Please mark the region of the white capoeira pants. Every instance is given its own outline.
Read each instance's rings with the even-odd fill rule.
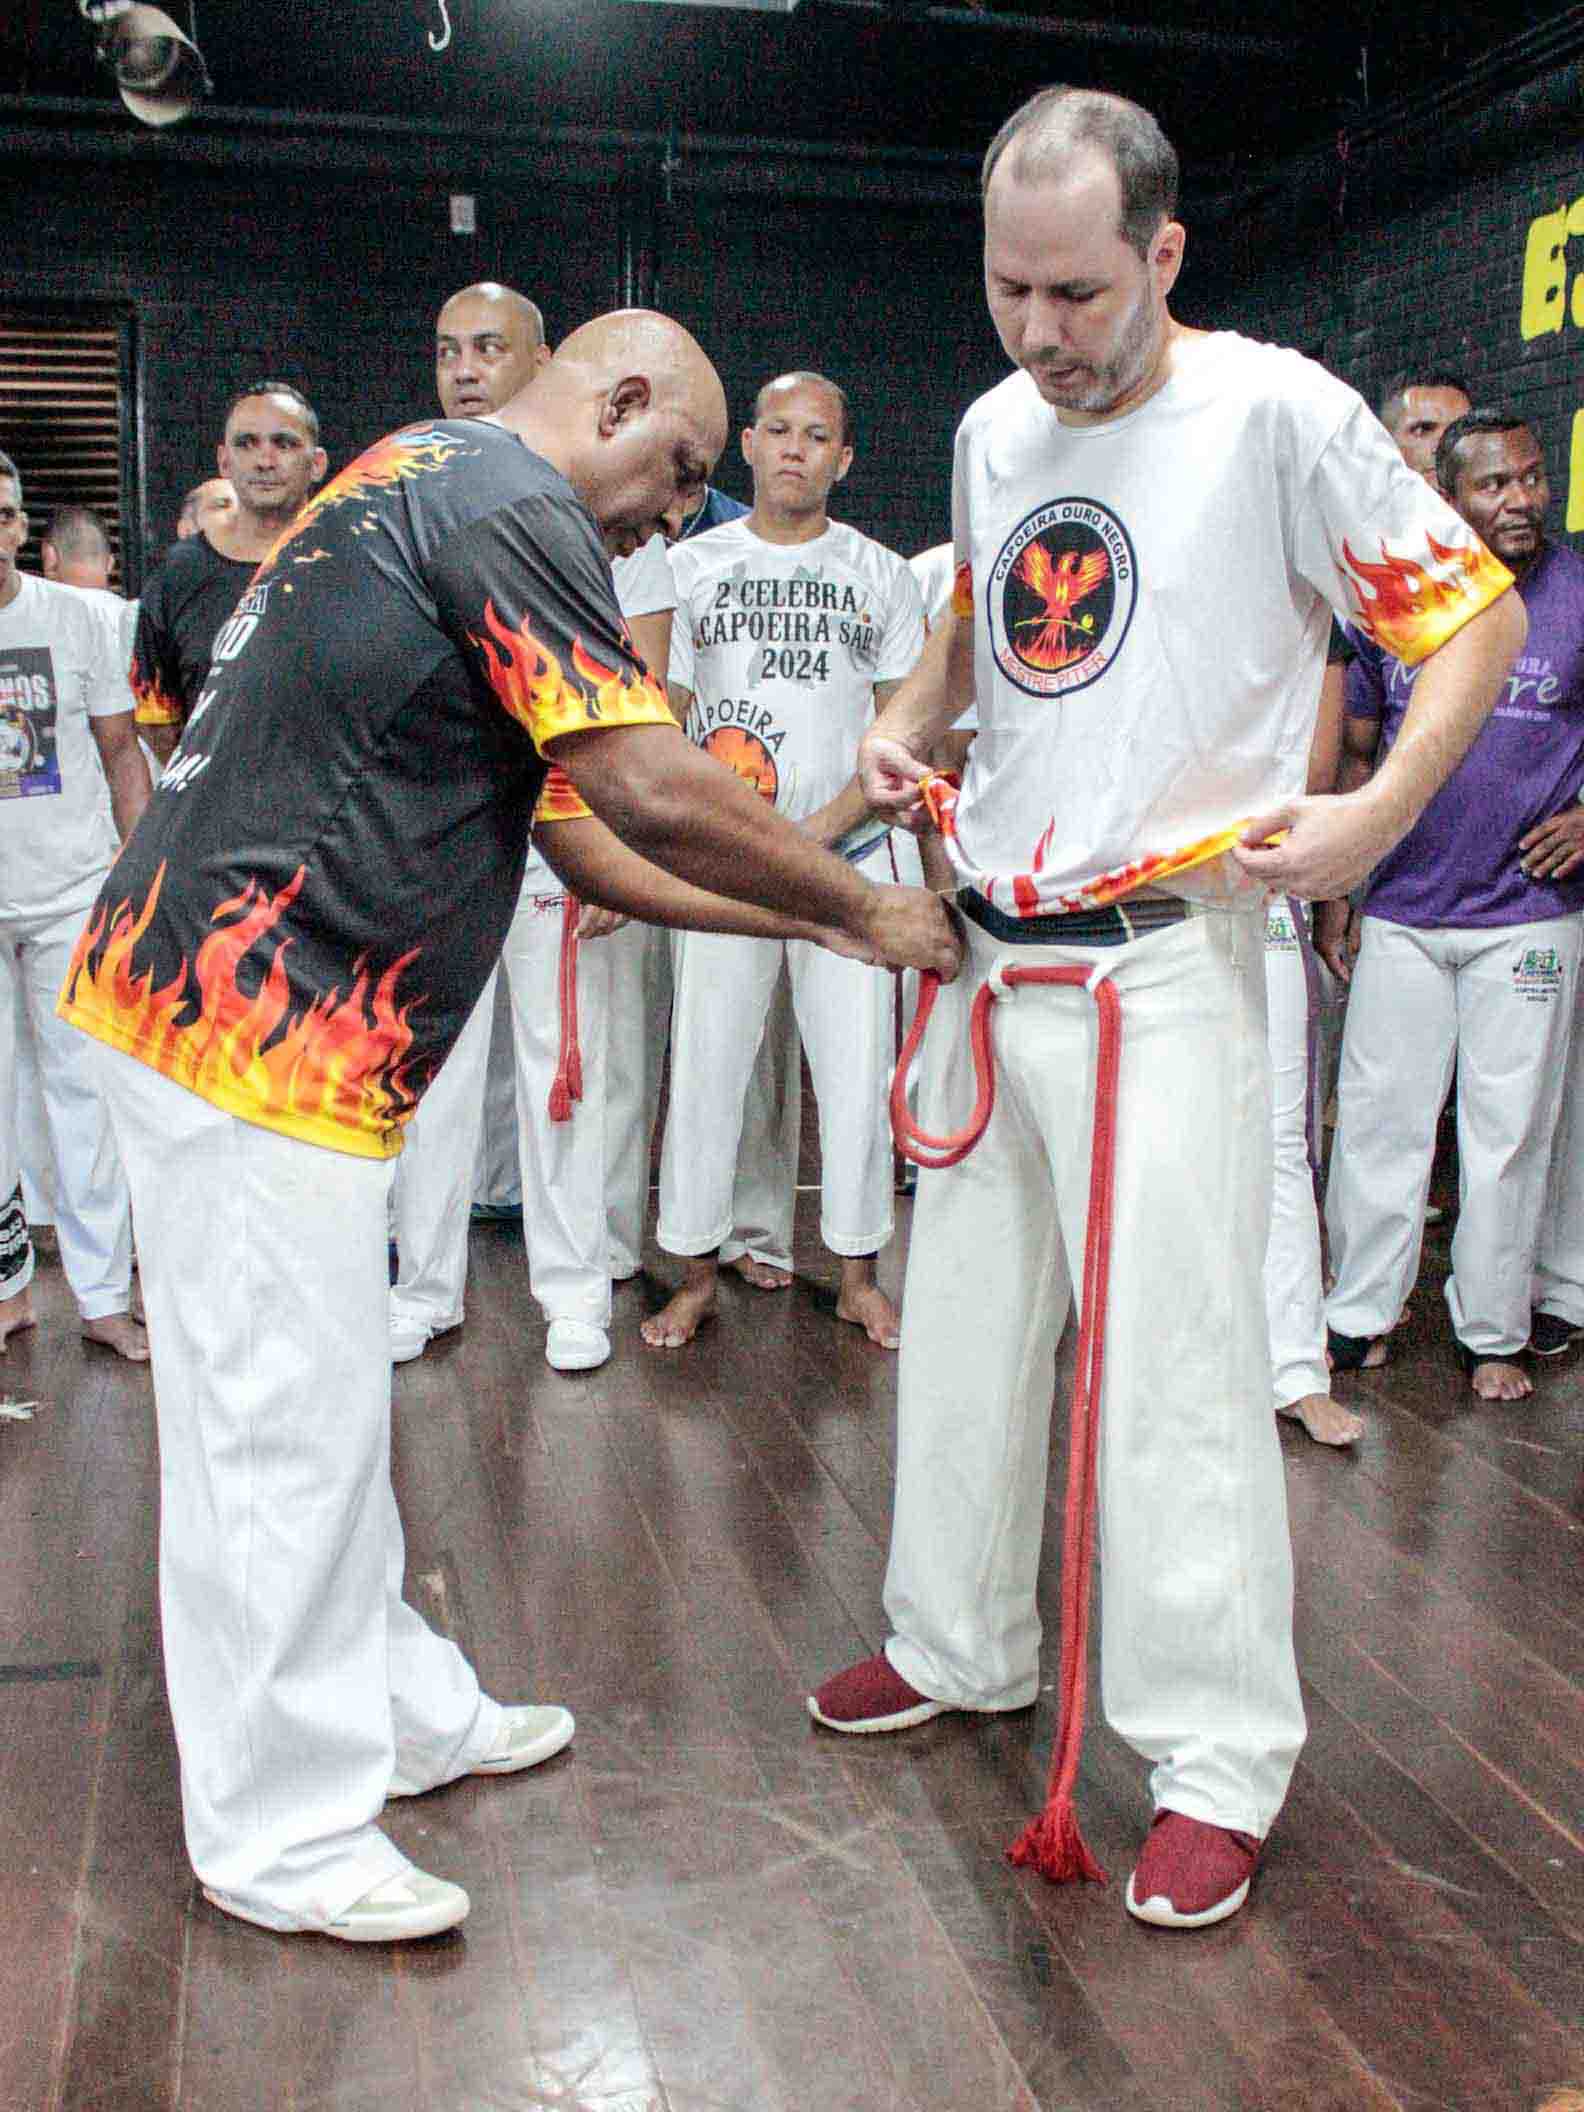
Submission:
[[[95,1056],[133,1194],[153,1369],[160,1448],[160,1604],[167,1683],[179,1752],[187,1849],[199,1878],[272,1927],[319,1928],[406,1863],[376,1824],[394,1770],[426,1787],[463,1775],[494,1745],[503,1719],[456,1646],[432,1632],[402,1597],[403,1537],[391,1485],[385,1222],[391,1164],[308,1145],[231,1117],[128,1057],[83,1039]]]
[[[611,1286],[605,1217],[605,1071],[608,1013],[608,940],[597,939],[578,946],[577,989],[583,1093],[567,1122],[552,1122],[547,1109],[560,1045],[559,967],[565,895],[523,892],[499,964],[510,1000],[516,1054],[518,1145],[530,1287],[547,1320],[570,1319],[605,1328],[610,1322]],[[413,1118],[396,1177],[395,1226],[400,1272],[391,1300],[392,1325],[400,1329],[424,1323],[438,1333],[463,1318],[469,1217],[479,1145],[494,998],[494,976]]]
[[[1561,1108],[1554,1137],[1533,1280],[1533,1305],[1578,1327],[1584,1327],[1584,983],[1582,979],[1574,1004],[1574,1014]]]
[[[0,928],[0,1205],[12,1196],[20,1176],[15,1069],[16,997],[20,990],[38,1058],[38,1077],[56,1178],[55,1219],[62,1267],[83,1319],[97,1319],[129,1310],[133,1238],[127,1184],[104,1105],[90,1042],[56,1015],[55,1006],[87,910],[87,905],[48,919],[7,919]]]
[[[27,1224],[34,1227],[54,1225],[56,1178],[31,1023],[19,979],[15,990],[14,1099],[23,1201]]]
[[[1311,972],[1306,972],[1307,928],[1300,929],[1304,908],[1285,900],[1271,906],[1266,919],[1265,960],[1269,1049],[1271,1057],[1274,1165],[1270,1232],[1263,1277],[1271,1349],[1274,1404],[1278,1411],[1309,1395],[1329,1395],[1319,1216],[1311,1144],[1315,1120],[1315,1047],[1318,1023],[1313,1014]]]
[[[1395,1327],[1418,1272],[1424,1210],[1439,1115],[1456,1063],[1459,1206],[1445,1293],[1456,1337],[1470,1352],[1500,1355],[1522,1351],[1529,1335],[1531,1282],[1552,1142],[1561,1100],[1580,954],[1581,916],[1575,915],[1519,925],[1425,931],[1366,915],[1350,990],[1326,1210],[1334,1284],[1325,1309],[1330,1328],[1350,1336],[1379,1337]]]
[[[1305,1728],[1292,1647],[1292,1568],[1260,1275],[1250,1262],[1265,1251],[1271,1187],[1271,1120],[1260,915],[1204,914],[1117,948],[1003,947],[972,926],[964,973],[942,993],[926,1037],[921,1119],[928,1130],[961,1127],[974,1101],[967,1012],[997,958],[1023,966],[1084,964],[1112,977],[1123,1003],[1114,1229],[1099,1433],[1098,1485],[1103,1708],[1113,1728],[1152,1763],[1156,1806],[1263,1837],[1281,1806]],[[997,1105],[980,1145],[954,1169],[919,1173],[903,1308],[895,1517],[885,1593],[891,1663],[922,1694],[965,1707],[1004,1711],[1035,1700],[1042,1628],[1036,1611],[1056,1347],[1082,1277],[1097,1039],[1096,1003],[1084,989],[1018,989],[994,1006]]]
[[[473,1190],[474,1205],[520,1210],[522,1199],[517,1129],[516,1061],[510,998],[498,974],[494,980],[494,998],[483,1092],[481,1128]]]
[[[821,1238],[828,1249],[844,1257],[872,1254],[890,1238],[893,1218],[892,1154],[886,1099],[894,1048],[893,984],[889,973],[833,954],[809,941],[776,942],[690,931],[676,944],[670,1099],[662,1153],[658,1234],[660,1246],[673,1254],[702,1255],[722,1249],[733,1231],[733,1192],[746,1094],[784,960],[796,1022],[808,1059],[819,1114],[821,1159]]]
[[[610,1032],[607,1059],[607,1198],[612,1274],[621,1280],[640,1268],[650,1186],[651,1148],[672,1011],[672,932],[631,922],[611,936]],[[801,1070],[789,988],[784,975],[778,983],[745,1098],[742,1133],[734,1184],[732,1236],[722,1245],[720,1258],[728,1263],[744,1255],[790,1271],[801,1118]]]

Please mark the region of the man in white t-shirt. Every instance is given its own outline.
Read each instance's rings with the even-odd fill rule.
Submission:
[[[982,720],[947,840],[969,933],[969,968],[938,1005],[924,1051],[926,1127],[962,1124],[973,1101],[966,1007],[998,968],[1078,967],[1089,985],[1017,988],[993,1010],[996,1107],[978,1148],[951,1170],[921,1173],[908,1263],[886,1650],[827,1681],[809,1701],[816,1719],[843,1732],[897,1730],[944,1712],[1019,1710],[1040,1691],[1038,1583],[1055,1349],[1085,1260],[1099,983],[1110,980],[1122,1013],[1110,1267],[1098,1419],[1103,1705],[1111,1726],[1152,1765],[1156,1819],[1126,1890],[1130,1912],[1166,1927],[1216,1922],[1240,1907],[1305,1733],[1291,1637],[1291,1561],[1261,1279],[1271,1187],[1270,1077],[1261,961],[1266,890],[1313,898],[1347,890],[1402,836],[1484,719],[1525,629],[1509,576],[1402,459],[1355,393],[1295,353],[1179,326],[1166,307],[1183,255],[1174,154],[1150,114],[1116,96],[1055,88],[1025,104],[992,143],[985,166],[985,280],[991,313],[1016,372],[969,409],[958,434],[954,484],[955,620],[934,632],[919,672],[865,740],[859,767],[872,805],[916,807],[924,757],[972,690]],[[1410,722],[1379,777],[1351,797],[1306,796],[1303,785],[1333,608],[1423,664]],[[1164,858],[1223,831],[1237,847],[1159,889],[1112,904],[1152,853]],[[1083,1663],[1077,1622],[1065,1637],[1064,1668]]]
[[[91,1049],[55,1015],[55,1004],[79,930],[117,848],[149,798],[149,772],[135,734],[132,698],[109,631],[85,595],[72,587],[19,574],[16,558],[29,532],[19,476],[10,458],[0,454],[0,798],[9,802],[0,821],[0,1052],[0,1344],[34,1321],[30,1293],[33,1259],[18,1195],[14,1028],[19,987],[37,1052],[45,1115],[56,1172],[56,1222],[62,1266],[79,1307],[83,1335],[134,1361],[148,1360],[145,1330],[130,1312],[131,1232],[128,1192],[99,1093]]]
[[[827,514],[829,496],[852,462],[851,420],[845,393],[821,375],[797,371],[765,384],[742,443],[754,480],[753,512],[676,546],[671,557],[677,600],[669,671],[674,704],[693,738],[821,842],[832,845],[867,814],[852,774],[860,735],[918,658],[924,635],[922,604],[905,560]],[[732,1229],[732,1189],[745,1093],[783,962],[819,1106],[823,1241],[842,1261],[836,1312],[885,1348],[897,1346],[897,1311],[875,1279],[875,1254],[891,1235],[893,1174],[885,1101],[895,1038],[891,978],[859,962],[818,958],[819,948],[688,933],[676,941],[671,1086],[660,1178],[659,1244],[689,1258],[683,1286],[641,1329],[651,1347],[676,1348],[688,1342],[715,1306],[719,1250]]]

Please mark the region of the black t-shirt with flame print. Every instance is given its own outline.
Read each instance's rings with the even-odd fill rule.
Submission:
[[[255,571],[254,561],[229,559],[215,550],[201,533],[172,548],[143,589],[138,608],[130,679],[138,726],[183,726],[206,680],[217,640],[223,644],[222,631]]]
[[[633,654],[593,516],[559,473],[499,425],[461,420],[408,428],[377,443],[314,496],[269,555],[237,605],[169,768],[103,887],[74,953],[59,1008],[65,1019],[241,1118],[318,1145],[375,1158],[396,1153],[403,1125],[464,1024],[503,945],[518,891],[548,739],[579,728],[673,722],[662,691]]]

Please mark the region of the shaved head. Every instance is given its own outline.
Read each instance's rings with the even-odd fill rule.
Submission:
[[[574,331],[499,414],[501,420],[568,477],[596,518],[613,553],[625,555],[658,531],[675,540],[726,440],[727,404],[719,376],[697,341],[675,321],[649,310],[623,310],[604,315]]]
[[[849,400],[844,390],[828,377],[810,370],[793,370],[765,383],[755,396],[754,417],[756,424],[764,420],[776,399],[799,389],[810,389],[822,393],[829,399],[842,444],[850,447],[854,440],[854,429]]]
[[[692,335],[674,320],[652,311],[635,309],[610,312],[575,330],[555,351],[556,367],[579,372],[589,381],[614,382],[632,374],[646,377],[657,399],[682,405],[707,428],[716,432],[715,452],[724,444],[727,428],[727,410],[724,390],[714,366]]]
[[[526,330],[532,343],[536,345],[544,341],[545,334],[543,314],[536,304],[518,291],[499,282],[481,281],[468,286],[451,295],[442,307],[436,329],[444,328],[446,318],[462,303],[479,304],[494,309],[503,316],[509,316]]]
[[[457,418],[489,415],[510,400],[549,356],[544,343],[544,322],[539,308],[522,294],[498,282],[484,281],[463,288],[445,301],[435,325],[436,387],[444,415]]]

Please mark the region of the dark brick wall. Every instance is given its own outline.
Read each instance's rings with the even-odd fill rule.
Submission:
[[[133,313],[143,452],[140,502],[129,524],[129,557],[152,565],[170,540],[181,495],[212,468],[223,408],[238,386],[265,376],[289,379],[315,404],[333,466],[393,427],[433,411],[432,320],[445,295],[474,278],[495,275],[535,293],[555,330],[612,303],[615,281],[615,209],[610,199],[507,186],[479,196],[481,234],[470,239],[449,234],[445,184],[287,171],[25,163],[7,169],[12,212],[0,274],[0,300],[99,300],[128,305]]]
[[[1440,141],[1442,167],[1398,168],[1380,151],[1364,174],[1347,171],[1345,211],[1336,213],[1343,168],[1314,162],[1242,223],[1211,225],[1189,304],[1193,320],[1212,321],[1306,349],[1373,402],[1394,372],[1416,363],[1466,374],[1476,402],[1514,408],[1537,427],[1552,478],[1552,531],[1584,553],[1584,144],[1526,137],[1522,91],[1507,98],[1508,127],[1501,104],[1480,113],[1479,142],[1460,140],[1458,123],[1448,123]],[[1538,236],[1529,276],[1527,337],[1525,263],[1534,221],[1572,207],[1578,228],[1559,259],[1547,260],[1560,228]]]
[[[661,303],[700,336],[721,369],[736,426],[746,421],[756,389],[779,372],[813,367],[841,383],[851,398],[857,432],[856,461],[831,503],[834,514],[908,555],[949,537],[952,438],[963,408],[1007,371],[980,292],[980,230],[976,208],[923,207],[913,210],[847,202],[779,205],[757,199],[695,200],[675,215],[660,260]],[[720,480],[734,495],[751,496],[735,430],[721,467]]]
[[[695,329],[720,364],[739,425],[758,382],[789,365],[818,364],[850,388],[861,428],[858,459],[838,505],[843,517],[909,552],[946,534],[951,434],[962,407],[1005,369],[982,306],[977,205],[944,183],[928,201],[855,162],[819,179],[844,195],[778,194],[766,169],[744,167],[726,190],[685,193],[664,210],[634,171],[608,183],[554,155],[448,179],[427,170],[337,168],[359,150],[325,135],[303,145],[236,146],[188,167],[139,151],[123,161],[13,158],[0,299],[115,301],[135,316],[143,464],[130,556],[158,557],[183,490],[207,470],[222,406],[237,383],[269,371],[297,381],[319,406],[333,463],[431,404],[429,330],[440,299],[471,277],[500,275],[541,299],[554,336],[652,276],[659,301]],[[1299,345],[1371,396],[1394,367],[1418,358],[1466,370],[1478,396],[1513,403],[1538,422],[1551,466],[1559,531],[1572,493],[1574,540],[1584,546],[1584,423],[1578,475],[1569,478],[1574,419],[1584,405],[1584,204],[1556,330],[1522,335],[1525,243],[1534,217],[1584,198],[1584,166],[1568,80],[1553,76],[1485,102],[1476,115],[1378,136],[1347,163],[1319,154],[1276,173],[1250,201],[1189,200],[1190,254],[1177,305],[1185,317]],[[447,232],[448,188],[477,194],[480,234],[462,239]],[[720,475],[729,490],[746,489],[734,436]],[[1550,96],[1551,123],[1535,122],[1538,95]]]

